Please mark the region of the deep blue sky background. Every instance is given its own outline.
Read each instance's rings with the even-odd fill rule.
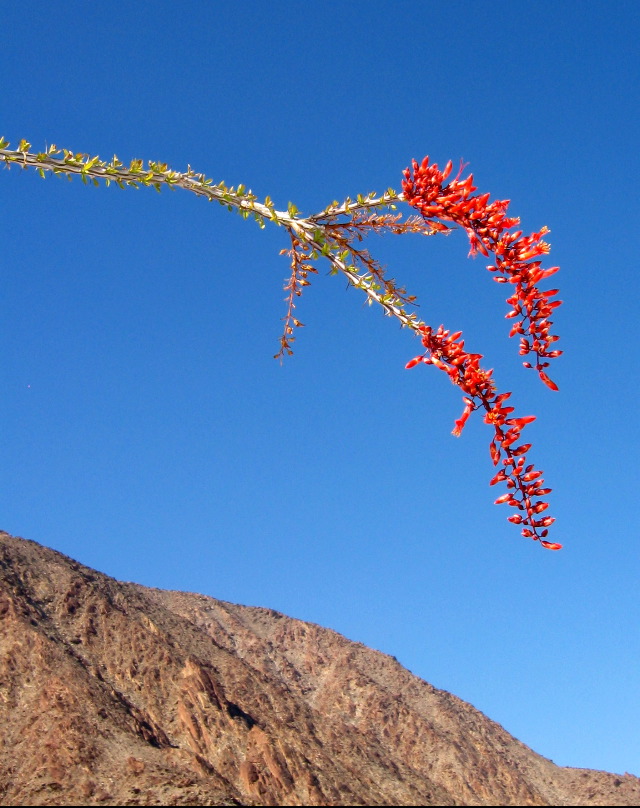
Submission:
[[[285,233],[256,226],[186,193],[98,189],[17,170],[0,170],[2,345],[0,528],[43,543],[120,579],[270,608],[326,626],[392,655],[420,677],[469,701],[532,748],[560,764],[640,774],[638,424],[639,15],[637,2],[268,3],[196,2],[88,3],[75,1],[54,12],[45,4],[3,3],[0,33],[0,132],[15,145],[21,137],[102,156],[153,159],[247,186],[284,208],[289,200],[309,214],[344,196],[395,186],[412,157],[468,161],[481,190],[509,199],[526,232],[547,224],[564,305],[555,317],[565,355],[552,371],[562,390],[554,395],[520,367],[516,341],[509,341],[504,296],[479,261],[468,260],[465,237],[376,239],[368,246],[421,301],[421,317],[465,331],[468,346],[485,354],[501,388],[512,391],[519,413],[539,416],[526,433],[535,444],[531,457],[546,472],[561,553],[546,552],[506,522],[507,510],[493,506],[487,426],[472,420],[458,441],[449,434],[461,410],[460,394],[434,369],[403,370],[419,343],[323,269],[300,302],[297,353],[282,366],[273,359],[284,313]]]

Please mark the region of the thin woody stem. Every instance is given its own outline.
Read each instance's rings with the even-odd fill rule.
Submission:
[[[365,276],[356,272],[339,257],[330,252],[326,257],[333,267],[346,277],[350,285],[361,290],[373,301],[379,304],[389,316],[392,316],[399,320],[402,325],[418,332],[423,322],[418,320],[414,315],[408,313],[401,307],[384,300],[384,296],[375,289],[376,282],[366,280]],[[322,245],[314,239],[310,232],[318,227],[310,226],[308,221],[296,220],[293,226],[300,234],[301,239],[306,240],[315,251],[322,251]]]
[[[135,187],[144,186],[180,188],[254,216],[265,222],[273,222],[286,228],[292,236],[308,244],[312,249],[326,257],[333,267],[347,278],[350,285],[363,291],[371,301],[378,303],[388,315],[397,318],[402,325],[417,331],[421,323],[413,316],[375,289],[376,283],[357,273],[326,247],[340,248],[323,220],[389,206],[405,197],[390,191],[379,196],[371,195],[354,202],[348,200],[340,205],[332,205],[323,211],[310,217],[299,217],[258,201],[251,192],[241,193],[221,183],[217,184],[190,169],[185,173],[170,170],[163,164],[149,163],[145,169],[141,161],[134,161],[128,168],[115,158],[110,163],[83,155],[75,155],[65,150],[62,159],[51,155],[63,153],[57,150],[47,153],[34,153],[28,150],[0,148],[0,161],[39,170],[41,174],[48,172],[105,181]]]
[[[190,169],[186,173],[156,170],[157,163],[151,163],[148,170],[143,168],[140,160],[140,170],[131,171],[117,161],[109,163],[83,155],[73,155],[67,152],[67,157],[60,159],[49,154],[0,148],[0,161],[59,174],[75,175],[102,180],[108,180],[134,186],[144,185],[178,187],[209,199],[257,214],[265,220],[289,227],[295,221],[306,221],[301,217],[297,218],[289,213],[261,203],[249,194],[239,194],[221,184],[216,185],[201,174],[197,174]],[[338,206],[332,206],[306,219],[316,229],[324,229],[320,220],[388,206],[404,199],[403,195],[387,192],[383,195],[368,197],[361,202],[346,202]]]
[[[323,211],[309,217],[309,220],[316,223],[328,218],[335,218],[346,215],[352,216],[361,211],[369,210],[373,208],[392,206],[395,202],[402,202],[406,200],[403,194],[398,194],[390,189],[390,190],[379,196],[371,195],[364,197],[357,201],[352,201],[348,200],[341,204],[335,204],[328,207]]]
[[[92,160],[72,159],[59,159],[43,154],[4,149],[0,149],[0,161],[43,170],[58,174],[76,175],[116,182],[136,187],[142,185],[178,187],[222,204],[256,213],[263,218],[286,226],[292,219],[286,211],[277,211],[251,198],[246,198],[223,186],[214,185],[201,174],[196,174],[190,171],[183,173],[172,171],[165,172],[153,170],[132,171],[113,163],[105,163],[101,161],[92,165]]]

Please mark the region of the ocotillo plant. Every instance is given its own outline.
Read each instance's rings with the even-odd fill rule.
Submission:
[[[557,289],[542,291],[537,285],[555,273],[559,267],[543,268],[540,257],[549,252],[549,245],[543,240],[547,227],[526,237],[518,227],[520,219],[507,216],[509,201],[489,201],[490,193],[477,194],[472,174],[461,180],[463,165],[451,181],[452,162],[441,171],[427,157],[404,170],[401,194],[390,188],[383,194],[372,193],[332,204],[312,216],[302,216],[291,202],[286,211],[277,209],[269,196],[262,201],[242,184],[233,188],[191,170],[176,172],[163,163],[132,160],[128,166],[114,156],[111,162],[51,146],[43,152],[31,152],[31,144],[24,140],[14,150],[0,137],[0,162],[37,170],[40,174],[79,175],[84,183],[139,187],[143,186],[181,188],[237,211],[244,218],[252,218],[263,228],[268,221],[285,228],[290,245],[280,252],[290,257],[290,274],[285,284],[287,306],[277,359],[292,354],[296,330],[304,325],[295,317],[296,303],[322,258],[329,262],[331,274],[343,274],[350,285],[362,291],[370,304],[379,304],[384,312],[418,335],[425,350],[406,364],[407,369],[423,363],[442,369],[463,392],[464,413],[455,421],[453,434],[458,437],[471,413],[480,409],[492,431],[490,453],[493,464],[500,467],[489,484],[506,483],[507,491],[495,500],[496,504],[506,503],[517,510],[507,520],[521,526],[522,536],[536,540],[546,549],[559,550],[562,545],[546,540],[554,518],[543,514],[548,507],[543,473],[526,460],[532,444],[521,442],[522,431],[536,416],[514,416],[514,408],[507,403],[511,392],[498,393],[492,371],[480,367],[481,354],[467,352],[461,332],[450,333],[442,324],[437,329],[419,319],[413,307],[417,299],[396,283],[362,245],[363,238],[371,232],[439,234],[459,225],[468,234],[471,255],[493,256],[488,268],[496,282],[509,285],[507,318],[513,321],[509,336],[519,336],[519,354],[532,360],[523,363],[526,368],[534,369],[548,388],[559,389],[546,373],[551,360],[563,353],[554,347],[558,337],[551,334],[553,310],[561,304]],[[418,212],[405,216],[397,211],[404,204]]]

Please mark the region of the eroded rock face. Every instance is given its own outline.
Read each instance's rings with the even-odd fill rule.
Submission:
[[[41,545],[0,533],[0,802],[5,805],[152,805],[517,805],[640,805],[640,780],[631,776],[562,768],[537,755],[469,705],[415,677],[393,659],[322,628],[268,610],[233,605],[199,595],[157,590],[117,582]]]

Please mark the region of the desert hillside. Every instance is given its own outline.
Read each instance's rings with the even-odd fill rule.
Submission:
[[[415,677],[392,658],[318,626],[299,621],[270,610],[234,605],[196,594],[162,591],[117,581],[36,543],[0,533],[0,796],[2,805],[588,805],[640,805],[640,780],[634,776],[559,767],[529,749],[466,702]]]

